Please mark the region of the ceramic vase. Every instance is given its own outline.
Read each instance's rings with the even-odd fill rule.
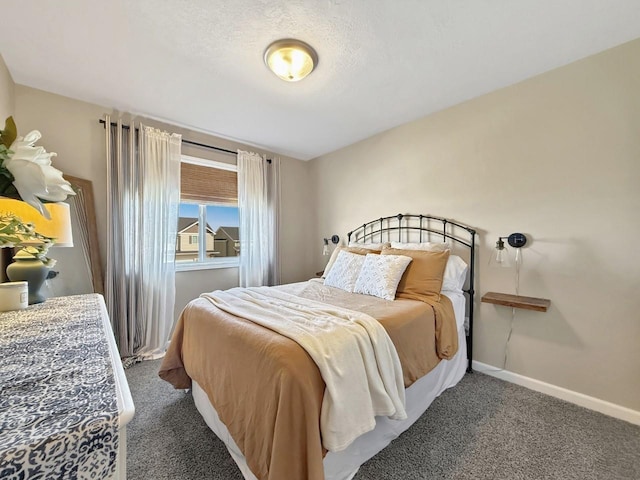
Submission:
[[[45,301],[45,297],[40,293],[40,289],[44,282],[48,274],[49,268],[39,259],[31,255],[21,251],[14,256],[14,262],[9,265],[6,270],[7,275],[11,281],[26,281],[28,284],[28,303],[31,304],[41,303]]]

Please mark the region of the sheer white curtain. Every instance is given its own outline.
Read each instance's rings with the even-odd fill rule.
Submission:
[[[110,118],[106,115],[107,185],[107,209],[110,224],[107,247],[107,264],[105,294],[107,306],[122,357],[131,357],[129,362],[160,357],[165,353],[174,319],[175,287],[175,254],[177,222],[180,194],[180,163],[181,135],[164,132],[140,124],[136,127],[132,121],[129,129],[124,129],[120,120],[112,127]]]
[[[279,159],[273,159],[270,164],[259,154],[238,150],[237,164],[238,168],[238,195],[240,242],[240,266],[239,270],[240,286],[245,287],[269,285],[277,285],[280,281],[280,273],[278,253],[280,190],[279,173],[280,163]]]

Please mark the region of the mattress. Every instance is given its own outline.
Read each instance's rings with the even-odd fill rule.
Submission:
[[[431,403],[445,390],[457,384],[463,377],[467,368],[465,325],[465,296],[460,292],[443,292],[453,303],[458,333],[458,352],[449,360],[442,360],[433,370],[406,389],[406,403],[407,419],[402,421],[391,420],[386,417],[377,417],[375,429],[359,437],[346,449],[340,452],[328,452],[324,459],[325,480],[348,480],[353,478],[362,464],[386,447],[389,443],[412,425],[426,410]],[[225,425],[221,422],[215,409],[211,404],[205,392],[194,379],[192,384],[194,403],[207,424],[224,443],[246,480],[257,480],[247,465],[245,458],[229,433]]]

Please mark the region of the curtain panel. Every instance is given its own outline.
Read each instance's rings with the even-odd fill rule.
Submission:
[[[279,159],[272,160],[270,165],[260,154],[238,150],[238,196],[240,243],[239,283],[241,287],[248,287],[280,284],[280,273],[278,253],[279,228],[280,190],[279,172],[280,164]]]
[[[136,127],[133,121],[127,131],[120,120],[112,127],[110,117],[106,115],[107,199],[107,211],[110,224],[107,246],[107,264],[105,294],[108,309],[121,355],[130,358],[128,362],[161,357],[166,350],[172,326],[175,298],[175,255],[177,222],[180,197],[180,165],[181,135],[164,132],[141,124]]]

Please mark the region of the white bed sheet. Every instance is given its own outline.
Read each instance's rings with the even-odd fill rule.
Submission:
[[[386,447],[389,443],[412,425],[426,410],[433,401],[445,390],[457,384],[463,377],[467,367],[465,325],[465,296],[460,292],[442,292],[450,298],[453,304],[458,330],[459,349],[451,360],[442,360],[433,370],[406,389],[406,403],[407,419],[402,421],[392,420],[386,417],[377,417],[376,428],[359,437],[346,449],[340,452],[328,452],[324,459],[325,480],[349,480],[353,478],[362,464]],[[224,443],[246,480],[257,480],[247,465],[244,455],[240,451],[224,424],[220,420],[216,411],[209,401],[207,393],[193,380],[192,393],[195,405],[209,427]]]

